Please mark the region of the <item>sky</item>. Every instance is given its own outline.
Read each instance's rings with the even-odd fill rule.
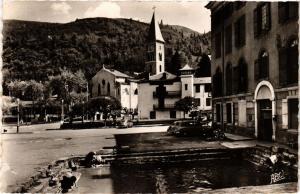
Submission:
[[[78,19],[96,17],[121,18],[130,18],[144,22],[149,23],[151,19],[154,6],[157,19],[160,21],[162,19],[164,24],[179,25],[187,27],[201,33],[210,31],[210,11],[204,7],[209,1],[177,1],[173,0],[169,1],[128,1],[67,1],[21,1],[3,0],[3,19],[12,19],[49,22],[64,23],[70,22]]]

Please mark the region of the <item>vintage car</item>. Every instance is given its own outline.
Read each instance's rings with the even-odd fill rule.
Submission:
[[[169,135],[182,136],[195,136],[200,137],[206,139],[221,139],[225,138],[224,133],[217,129],[212,128],[211,123],[211,121],[200,121],[189,120],[185,121],[175,121],[173,125],[169,126],[168,130],[167,128],[167,132]]]

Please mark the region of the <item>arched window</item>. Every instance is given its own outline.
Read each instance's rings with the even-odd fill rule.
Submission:
[[[108,81],[107,86],[107,95],[110,95],[110,83]]]
[[[162,53],[159,53],[159,60],[162,61]]]
[[[288,83],[288,84],[297,83],[298,81],[298,45],[298,39],[294,39],[290,40],[288,45],[287,52],[287,60],[288,58],[287,67],[287,74],[289,79],[287,79]]]
[[[218,67],[213,77],[213,95],[214,97],[218,97],[222,95],[222,73],[219,67]]]
[[[269,55],[267,51],[263,50],[259,53],[258,59],[255,62],[255,79],[258,80],[263,79],[267,79],[269,76]]]
[[[231,95],[232,93],[232,67],[231,63],[228,63],[226,67],[226,95]]]
[[[159,68],[159,72],[162,72],[162,66],[160,64]]]
[[[101,94],[101,86],[102,85],[98,84],[98,96],[102,95]]]
[[[134,92],[134,95],[138,95],[138,89],[136,88]]]
[[[103,78],[102,83],[102,85],[105,85],[105,80]]]

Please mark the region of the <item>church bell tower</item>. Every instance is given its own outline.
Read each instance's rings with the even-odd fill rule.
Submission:
[[[146,67],[145,71],[147,72],[151,75],[156,75],[161,73],[165,71],[165,60],[164,41],[158,22],[155,17],[155,11],[154,11],[150,25],[150,26],[147,39],[147,50],[146,63]]]

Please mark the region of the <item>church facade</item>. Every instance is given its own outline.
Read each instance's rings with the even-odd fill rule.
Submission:
[[[92,79],[92,96],[95,97],[102,95],[108,95],[117,98],[121,103],[122,107],[136,111],[140,120],[161,120],[178,119],[189,116],[175,109],[175,103],[182,98],[189,96],[197,99],[198,110],[203,111],[211,111],[211,77],[195,77],[195,69],[192,68],[187,64],[179,70],[178,76],[165,71],[165,57],[164,46],[165,42],[163,38],[162,34],[154,13],[153,13],[146,44],[147,50],[146,57],[145,76],[142,78],[136,79],[121,72],[103,67]]]

